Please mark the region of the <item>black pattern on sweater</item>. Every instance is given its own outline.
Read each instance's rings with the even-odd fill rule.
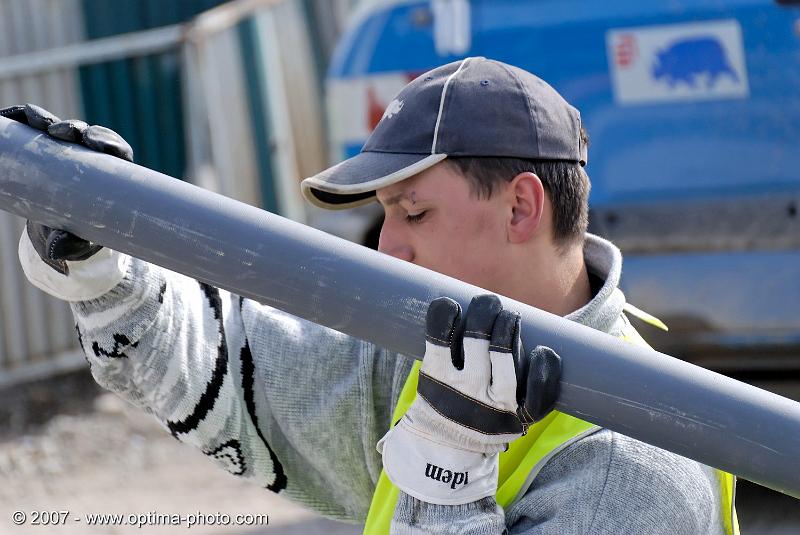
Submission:
[[[268,451],[273,465],[273,469],[275,476],[274,481],[265,488],[277,493],[285,489],[287,484],[287,479],[284,470],[275,453],[268,443],[260,428],[256,412],[254,390],[255,367],[248,341],[246,339],[245,344],[240,353],[241,364],[242,368],[244,397],[246,408],[259,437]]]
[[[205,390],[190,415],[181,421],[168,421],[167,425],[172,435],[176,437],[180,434],[184,434],[194,430],[213,408],[219,396],[228,368],[228,353],[222,313],[222,306],[220,294],[218,289],[208,285],[200,283],[202,289],[214,314],[214,318],[218,321],[219,342],[215,367]]]
[[[110,358],[127,358],[127,356],[121,351],[128,347],[136,348],[138,346],[138,342],[131,343],[130,339],[125,334],[115,333],[113,336],[114,344],[111,351],[107,351],[100,347],[99,342],[94,341],[92,345],[92,349],[96,357],[104,356]],[[83,345],[82,339],[80,344]]]

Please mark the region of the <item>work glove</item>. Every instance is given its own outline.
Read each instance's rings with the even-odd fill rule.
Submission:
[[[29,103],[0,109],[0,116],[12,119],[42,131],[57,139],[80,144],[90,149],[112,155],[133,162],[133,152],[129,144],[113,130],[100,126],[91,126],[80,120],[62,120],[43,108]],[[85,261],[102,249],[101,245],[91,243],[67,231],[56,229],[28,220],[26,224],[26,231],[33,247],[41,259],[52,269],[63,275],[69,275],[68,261]]]
[[[444,505],[453,505],[469,503],[496,494],[500,452],[526,431],[528,426],[548,414],[557,400],[561,365],[559,356],[549,348],[539,346],[526,356],[520,343],[520,314],[504,310],[498,296],[482,295],[473,299],[462,323],[459,303],[445,297],[434,300],[429,307],[426,320],[426,350],[420,371],[416,399],[404,416],[378,443],[378,450],[383,456],[384,470],[391,481],[405,493],[425,502]]]

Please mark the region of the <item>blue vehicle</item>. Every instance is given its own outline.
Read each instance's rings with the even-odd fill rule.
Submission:
[[[435,66],[467,56],[481,55],[518,65],[544,78],[580,110],[591,141],[587,170],[592,181],[590,230],[613,240],[625,253],[623,288],[629,301],[663,320],[671,329],[667,335],[643,326],[641,330],[659,349],[725,373],[746,370],[800,370],[800,6],[795,2],[765,0],[679,1],[668,0],[600,2],[586,0],[437,0],[375,3],[361,12],[335,52],[328,74],[329,126],[337,158],[355,155],[397,91],[415,76]]]

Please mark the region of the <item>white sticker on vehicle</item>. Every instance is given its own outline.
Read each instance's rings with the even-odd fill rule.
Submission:
[[[615,101],[620,104],[636,104],[662,102],[706,100],[747,97],[749,91],[741,28],[735,19],[694,23],[626,28],[609,30],[606,35],[607,50]]]

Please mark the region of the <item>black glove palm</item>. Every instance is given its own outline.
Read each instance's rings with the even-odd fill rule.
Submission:
[[[0,109],[0,116],[12,119],[42,131],[57,139],[80,144],[92,150],[108,154],[133,162],[133,152],[129,144],[113,130],[100,126],[91,126],[80,120],[62,120],[41,107],[29,104]],[[72,261],[86,260],[101,249],[101,245],[91,243],[67,231],[53,228],[28,220],[26,224],[27,233],[35,249],[44,262],[59,273],[68,274],[67,260]]]

